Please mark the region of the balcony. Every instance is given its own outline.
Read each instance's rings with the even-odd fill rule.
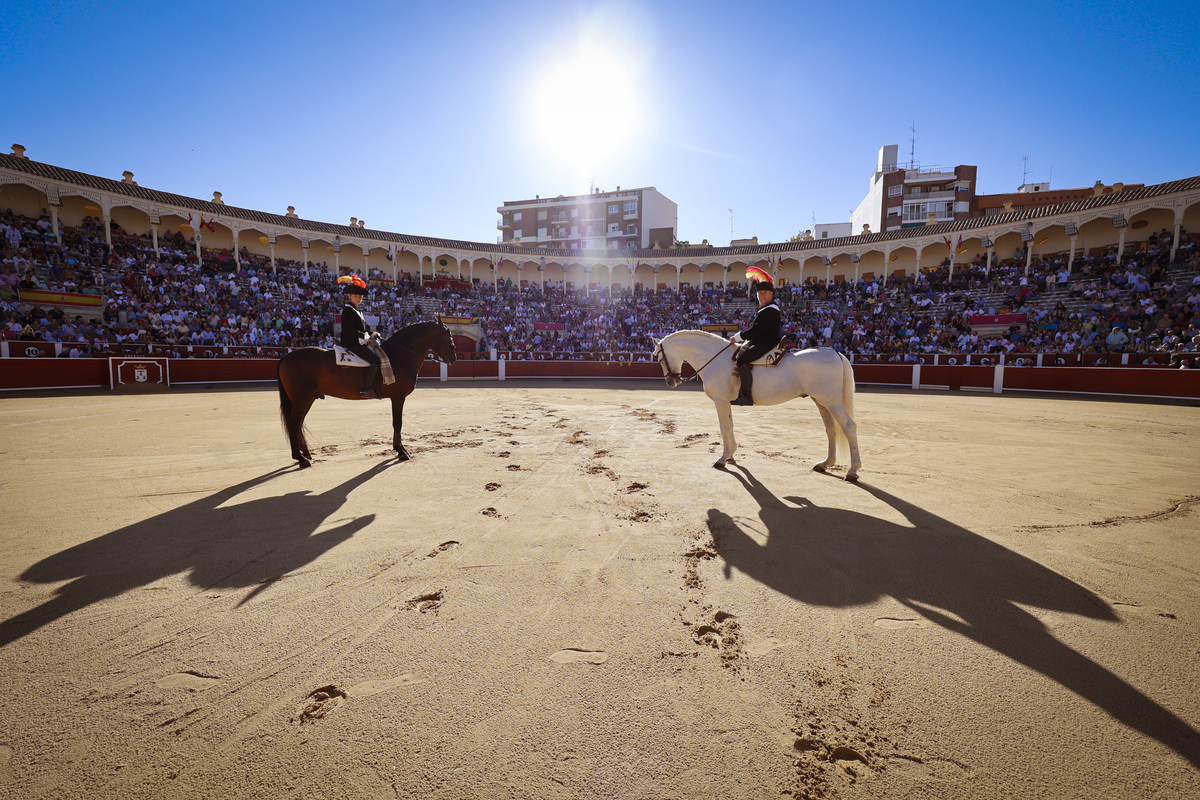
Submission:
[[[943,191],[923,192],[905,192],[903,196],[906,200],[921,201],[928,199],[932,200],[937,199],[951,199],[955,197],[955,192],[952,190],[941,190]]]
[[[554,213],[550,215],[550,222],[555,223],[560,223],[567,222],[568,218],[567,213]]]
[[[631,212],[625,212],[623,216],[625,220],[637,219],[639,215],[637,211]]]
[[[502,219],[502,220],[498,221],[496,226],[498,230],[503,230],[511,227],[511,223],[506,221]]]

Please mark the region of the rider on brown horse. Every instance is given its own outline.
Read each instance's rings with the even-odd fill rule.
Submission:
[[[382,399],[374,389],[374,383],[380,367],[380,359],[364,342],[369,336],[365,320],[358,307],[367,292],[366,282],[357,275],[339,277],[338,282],[344,285],[347,299],[341,314],[341,329],[340,344],[346,349],[361,357],[369,363],[364,383],[360,396],[367,399]]]
[[[749,267],[746,276],[754,281],[759,305],[754,322],[749,329],[734,334],[732,340],[744,342],[737,352],[736,361],[741,380],[741,394],[730,405],[753,406],[751,363],[775,348],[781,340],[782,313],[774,301],[774,287],[770,275],[756,267]]]

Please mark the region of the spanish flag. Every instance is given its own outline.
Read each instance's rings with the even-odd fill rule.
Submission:
[[[42,306],[64,306],[88,308],[99,308],[103,306],[103,297],[99,295],[38,290],[18,290],[19,302]]]

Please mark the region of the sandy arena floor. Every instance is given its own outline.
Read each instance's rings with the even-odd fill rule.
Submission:
[[[408,464],[389,458],[390,417],[387,403],[319,402],[308,420],[318,464],[303,472],[290,464],[274,390],[0,397],[4,514],[0,562],[0,796],[16,798],[769,798],[1179,798],[1200,796],[1200,407],[1029,397],[860,390],[857,409],[864,469],[858,486],[809,470],[825,454],[824,432],[811,402],[733,411],[740,447],[737,467],[712,470],[720,442],[712,403],[693,387],[553,381],[497,384],[422,384],[407,402]]]

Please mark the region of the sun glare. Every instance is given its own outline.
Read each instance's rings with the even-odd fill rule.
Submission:
[[[567,55],[548,57],[537,66],[531,109],[544,153],[569,173],[570,179],[579,183],[602,177],[630,155],[633,143],[648,133],[646,62],[649,54],[642,37],[631,36],[621,27],[593,19],[583,26],[578,43]]]

